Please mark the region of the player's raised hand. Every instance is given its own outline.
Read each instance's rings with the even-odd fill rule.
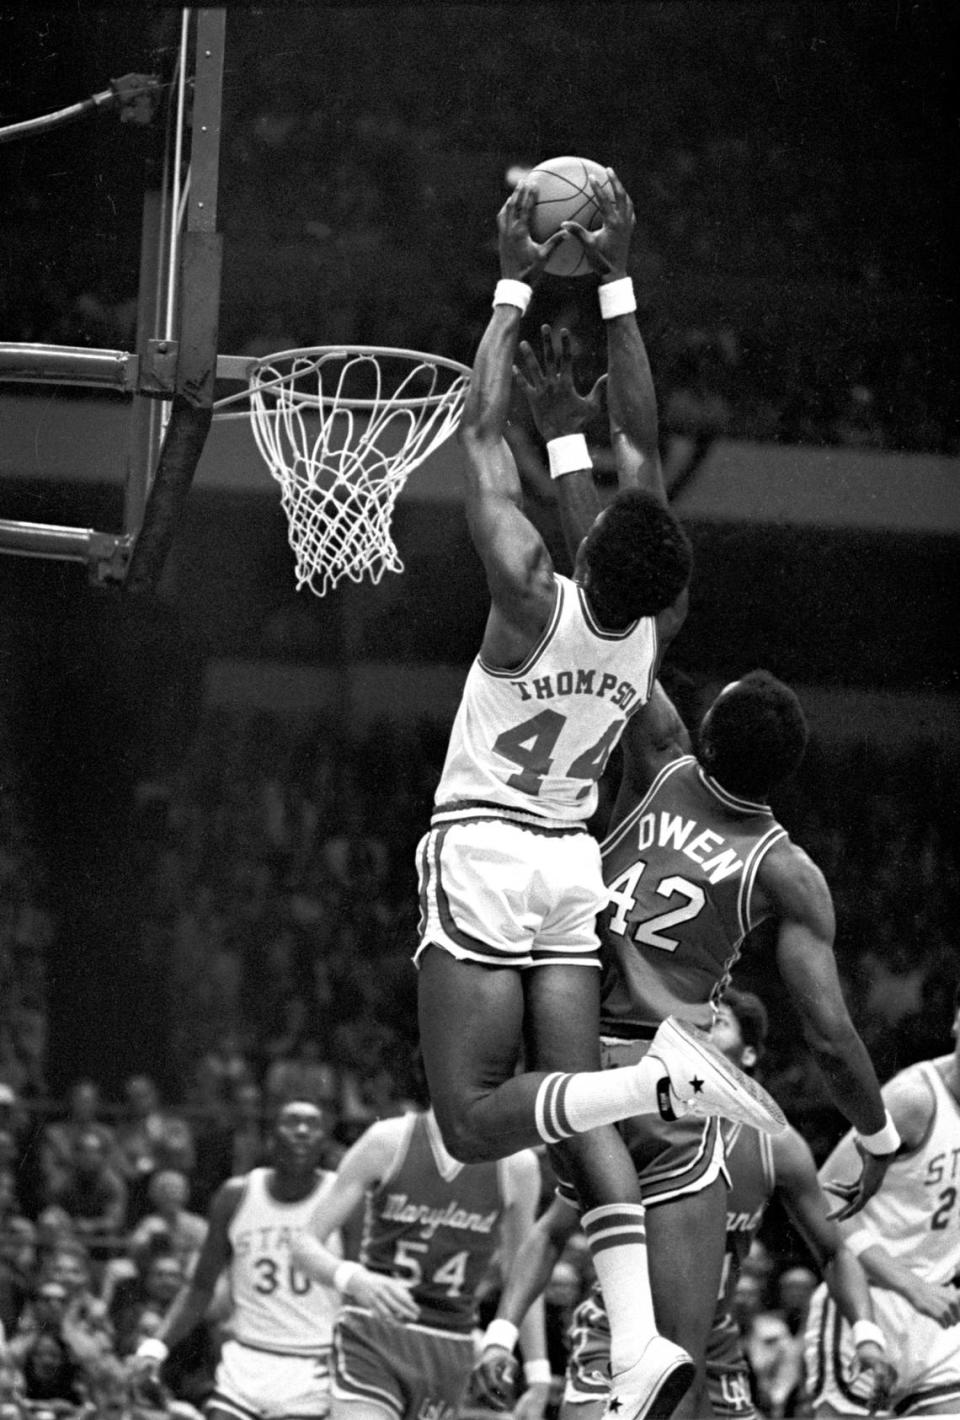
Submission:
[[[856,1181],[849,1183],[833,1180],[823,1184],[824,1191],[842,1200],[840,1206],[830,1212],[828,1217],[839,1222],[854,1216],[879,1189],[895,1153],[876,1155],[865,1150],[859,1140],[855,1138],[854,1142],[862,1163],[861,1174]]]
[[[578,223],[569,220],[561,223],[561,231],[571,233],[580,243],[591,268],[600,276],[611,280],[620,279],[628,274],[627,270],[630,244],[635,224],[634,204],[613,169],[607,168],[609,186],[600,182],[591,174],[588,179],[592,193],[602,217],[602,225],[595,230],[588,230]]]
[[[477,1399],[494,1410],[504,1411],[512,1408],[516,1393],[517,1363],[512,1352],[503,1346],[489,1345],[484,1347],[474,1367],[472,1374],[472,1390]]]
[[[536,203],[535,189],[526,181],[522,179],[504,204],[498,215],[499,251],[502,278],[522,281],[531,285],[539,278],[552,251],[564,238],[563,230],[558,230],[542,243],[537,243],[530,233],[530,219]]]
[[[529,343],[524,341],[519,344],[515,371],[517,380],[526,396],[539,432],[545,441],[580,431],[600,412],[606,375],[601,376],[586,395],[581,394],[574,384],[572,343],[569,330],[561,328],[557,342],[550,326],[545,324],[541,327],[542,363],[538,359]]]
[[[408,1284],[394,1278],[361,1267],[349,1277],[344,1295],[364,1306],[381,1318],[397,1321],[416,1321],[419,1315],[419,1308],[412,1295]]]

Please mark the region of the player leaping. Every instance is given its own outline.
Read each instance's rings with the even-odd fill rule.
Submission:
[[[490,321],[478,350],[461,428],[468,526],[486,570],[491,606],[479,655],[470,670],[452,732],[429,831],[420,844],[421,937],[417,954],[421,1043],[434,1110],[449,1152],[465,1162],[497,1158],[543,1141],[561,1145],[566,1169],[584,1205],[583,1222],[611,1316],[613,1369],[623,1401],[619,1420],[670,1413],[694,1373],[686,1351],[656,1334],[643,1257],[642,1209],[635,1171],[614,1123],[643,1112],[724,1114],[776,1134],[786,1123],[776,1103],[727,1063],[696,1029],[666,1020],[642,1062],[612,1075],[599,1070],[597,914],[607,901],[597,845],[585,826],[597,802],[597,781],[631,714],[649,698],[663,650],[683,623],[691,561],[688,540],[662,498],[625,488],[594,521],[579,549],[573,580],[557,575],[541,535],[521,511],[521,482],[504,436],[521,315],[558,235],[538,246],[528,231],[535,193],[522,183],[499,212],[500,280]],[[580,481],[567,476],[590,465],[582,435],[548,444],[563,515],[579,518]],[[629,381],[637,348],[626,338],[612,352]],[[628,308],[606,287],[604,316],[622,323]],[[523,1051],[528,1072],[514,1074]],[[598,407],[598,386],[584,404]]]

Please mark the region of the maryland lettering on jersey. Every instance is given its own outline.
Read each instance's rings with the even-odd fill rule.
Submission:
[[[700,867],[703,873],[711,883],[717,883],[742,871],[744,863],[733,847],[729,846],[723,836],[711,829],[701,828],[697,821],[665,810],[645,813],[636,824],[636,850],[642,853],[654,846],[674,850],[683,854]]]
[[[750,1211],[726,1212],[726,1233],[742,1232],[751,1234],[759,1228],[765,1209],[765,1203]]]
[[[489,1235],[499,1218],[499,1210],[483,1214],[466,1210],[454,1199],[444,1209],[410,1202],[407,1193],[394,1193],[387,1195],[381,1208],[381,1218],[386,1221],[419,1226],[422,1238],[432,1239],[441,1227]]]
[[[637,698],[637,688],[628,681],[619,679],[608,672],[599,673],[595,668],[587,669],[579,668],[560,671],[532,678],[511,680],[510,684],[518,690],[522,701],[541,701],[578,695],[605,698],[619,709],[626,711]]]

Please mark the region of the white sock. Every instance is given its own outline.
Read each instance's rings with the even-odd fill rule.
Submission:
[[[611,1204],[592,1209],[582,1216],[581,1222],[589,1244],[610,1325],[610,1371],[615,1376],[627,1370],[637,1361],[656,1330],[648,1272],[643,1206],[634,1204]]]
[[[671,1101],[669,1082],[664,1065],[656,1057],[645,1056],[636,1064],[608,1070],[570,1074],[555,1073],[546,1077],[538,1089],[535,1107],[536,1126],[541,1137],[549,1143],[639,1114],[660,1114],[660,1104],[678,1106],[675,1098]]]

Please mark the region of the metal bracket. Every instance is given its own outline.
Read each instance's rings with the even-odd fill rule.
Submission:
[[[172,398],[176,388],[176,382],[179,346],[176,340],[153,338],[148,341],[146,350],[141,360],[138,393],[157,398]]]

